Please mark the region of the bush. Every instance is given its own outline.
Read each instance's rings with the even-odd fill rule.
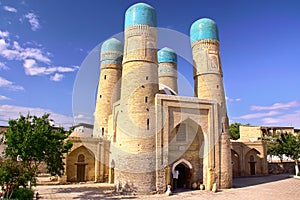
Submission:
[[[297,175],[298,176],[300,176],[300,170]]]
[[[25,200],[32,199],[33,199],[34,194],[33,190],[26,188],[20,188],[15,190],[14,191],[11,197],[11,199]]]

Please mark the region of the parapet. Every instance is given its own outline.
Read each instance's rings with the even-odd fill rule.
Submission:
[[[199,40],[208,39],[214,39],[219,41],[218,31],[217,24],[212,20],[208,18],[203,18],[198,20],[193,23],[190,29],[190,37],[191,43],[192,43]]]
[[[128,8],[125,14],[125,29],[130,26],[135,25],[141,24],[146,25],[153,27],[157,27],[157,18],[155,9],[149,5],[144,3],[137,3]]]

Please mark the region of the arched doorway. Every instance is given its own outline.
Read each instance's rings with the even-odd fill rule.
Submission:
[[[180,164],[176,166],[175,171],[179,172],[178,173],[178,177],[177,181],[174,183],[176,189],[177,188],[187,188],[190,184],[189,185],[190,181],[191,173],[189,168],[184,165],[185,164],[180,163]],[[175,184],[176,182],[177,182],[177,184]]]
[[[190,188],[191,185],[192,167],[191,163],[184,159],[180,159],[180,160],[174,163],[172,169],[173,180],[172,184],[174,189],[183,188]]]
[[[73,150],[67,155],[66,162],[66,169],[67,181],[70,182],[95,181],[95,157],[92,151],[85,147],[85,146],[81,146]]]
[[[246,171],[246,175],[250,175],[252,176],[261,174],[261,160],[259,156],[260,154],[260,152],[253,148],[247,153],[245,158],[246,162],[245,171]]]

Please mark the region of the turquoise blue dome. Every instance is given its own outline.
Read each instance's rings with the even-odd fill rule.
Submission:
[[[137,3],[128,8],[125,14],[125,29],[130,26],[138,24],[142,24],[151,26],[152,27],[156,27],[157,25],[157,17],[154,8],[147,4],[143,3]]]
[[[212,20],[208,18],[203,18],[198,20],[193,23],[190,29],[190,37],[191,43],[192,43],[199,40],[206,39],[214,39],[219,41],[218,31],[217,24]]]
[[[114,38],[110,38],[103,43],[101,47],[101,61],[109,60],[113,60],[118,61],[122,60],[123,48],[123,47],[122,43],[118,40]],[[109,53],[109,52],[113,52],[114,53]]]
[[[113,52],[118,52],[122,53],[123,51],[123,47],[122,43],[118,40],[114,38],[111,38],[107,40],[102,44],[101,49],[101,53],[110,52],[115,51]]]
[[[157,52],[158,60],[159,63],[166,62],[170,62],[177,63],[177,55],[174,50],[171,49],[167,47],[165,47],[163,48]]]

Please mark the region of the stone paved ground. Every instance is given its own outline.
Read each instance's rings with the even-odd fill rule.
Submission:
[[[193,191],[183,191],[174,193],[172,196],[167,196],[163,194],[158,195],[130,196],[119,196],[112,193],[113,186],[108,184],[83,184],[61,185],[38,186],[34,189],[40,194],[40,199],[105,199],[109,200],[128,199],[185,199],[189,200],[200,199],[205,199],[209,200],[213,199],[220,200],[232,199],[239,200],[261,200],[259,199],[270,200],[279,199],[283,200],[300,199],[300,179],[291,178],[287,175],[269,175],[271,176],[259,177],[254,177],[238,178],[234,179],[234,188],[225,190],[215,193],[208,191],[201,191],[197,190]]]

